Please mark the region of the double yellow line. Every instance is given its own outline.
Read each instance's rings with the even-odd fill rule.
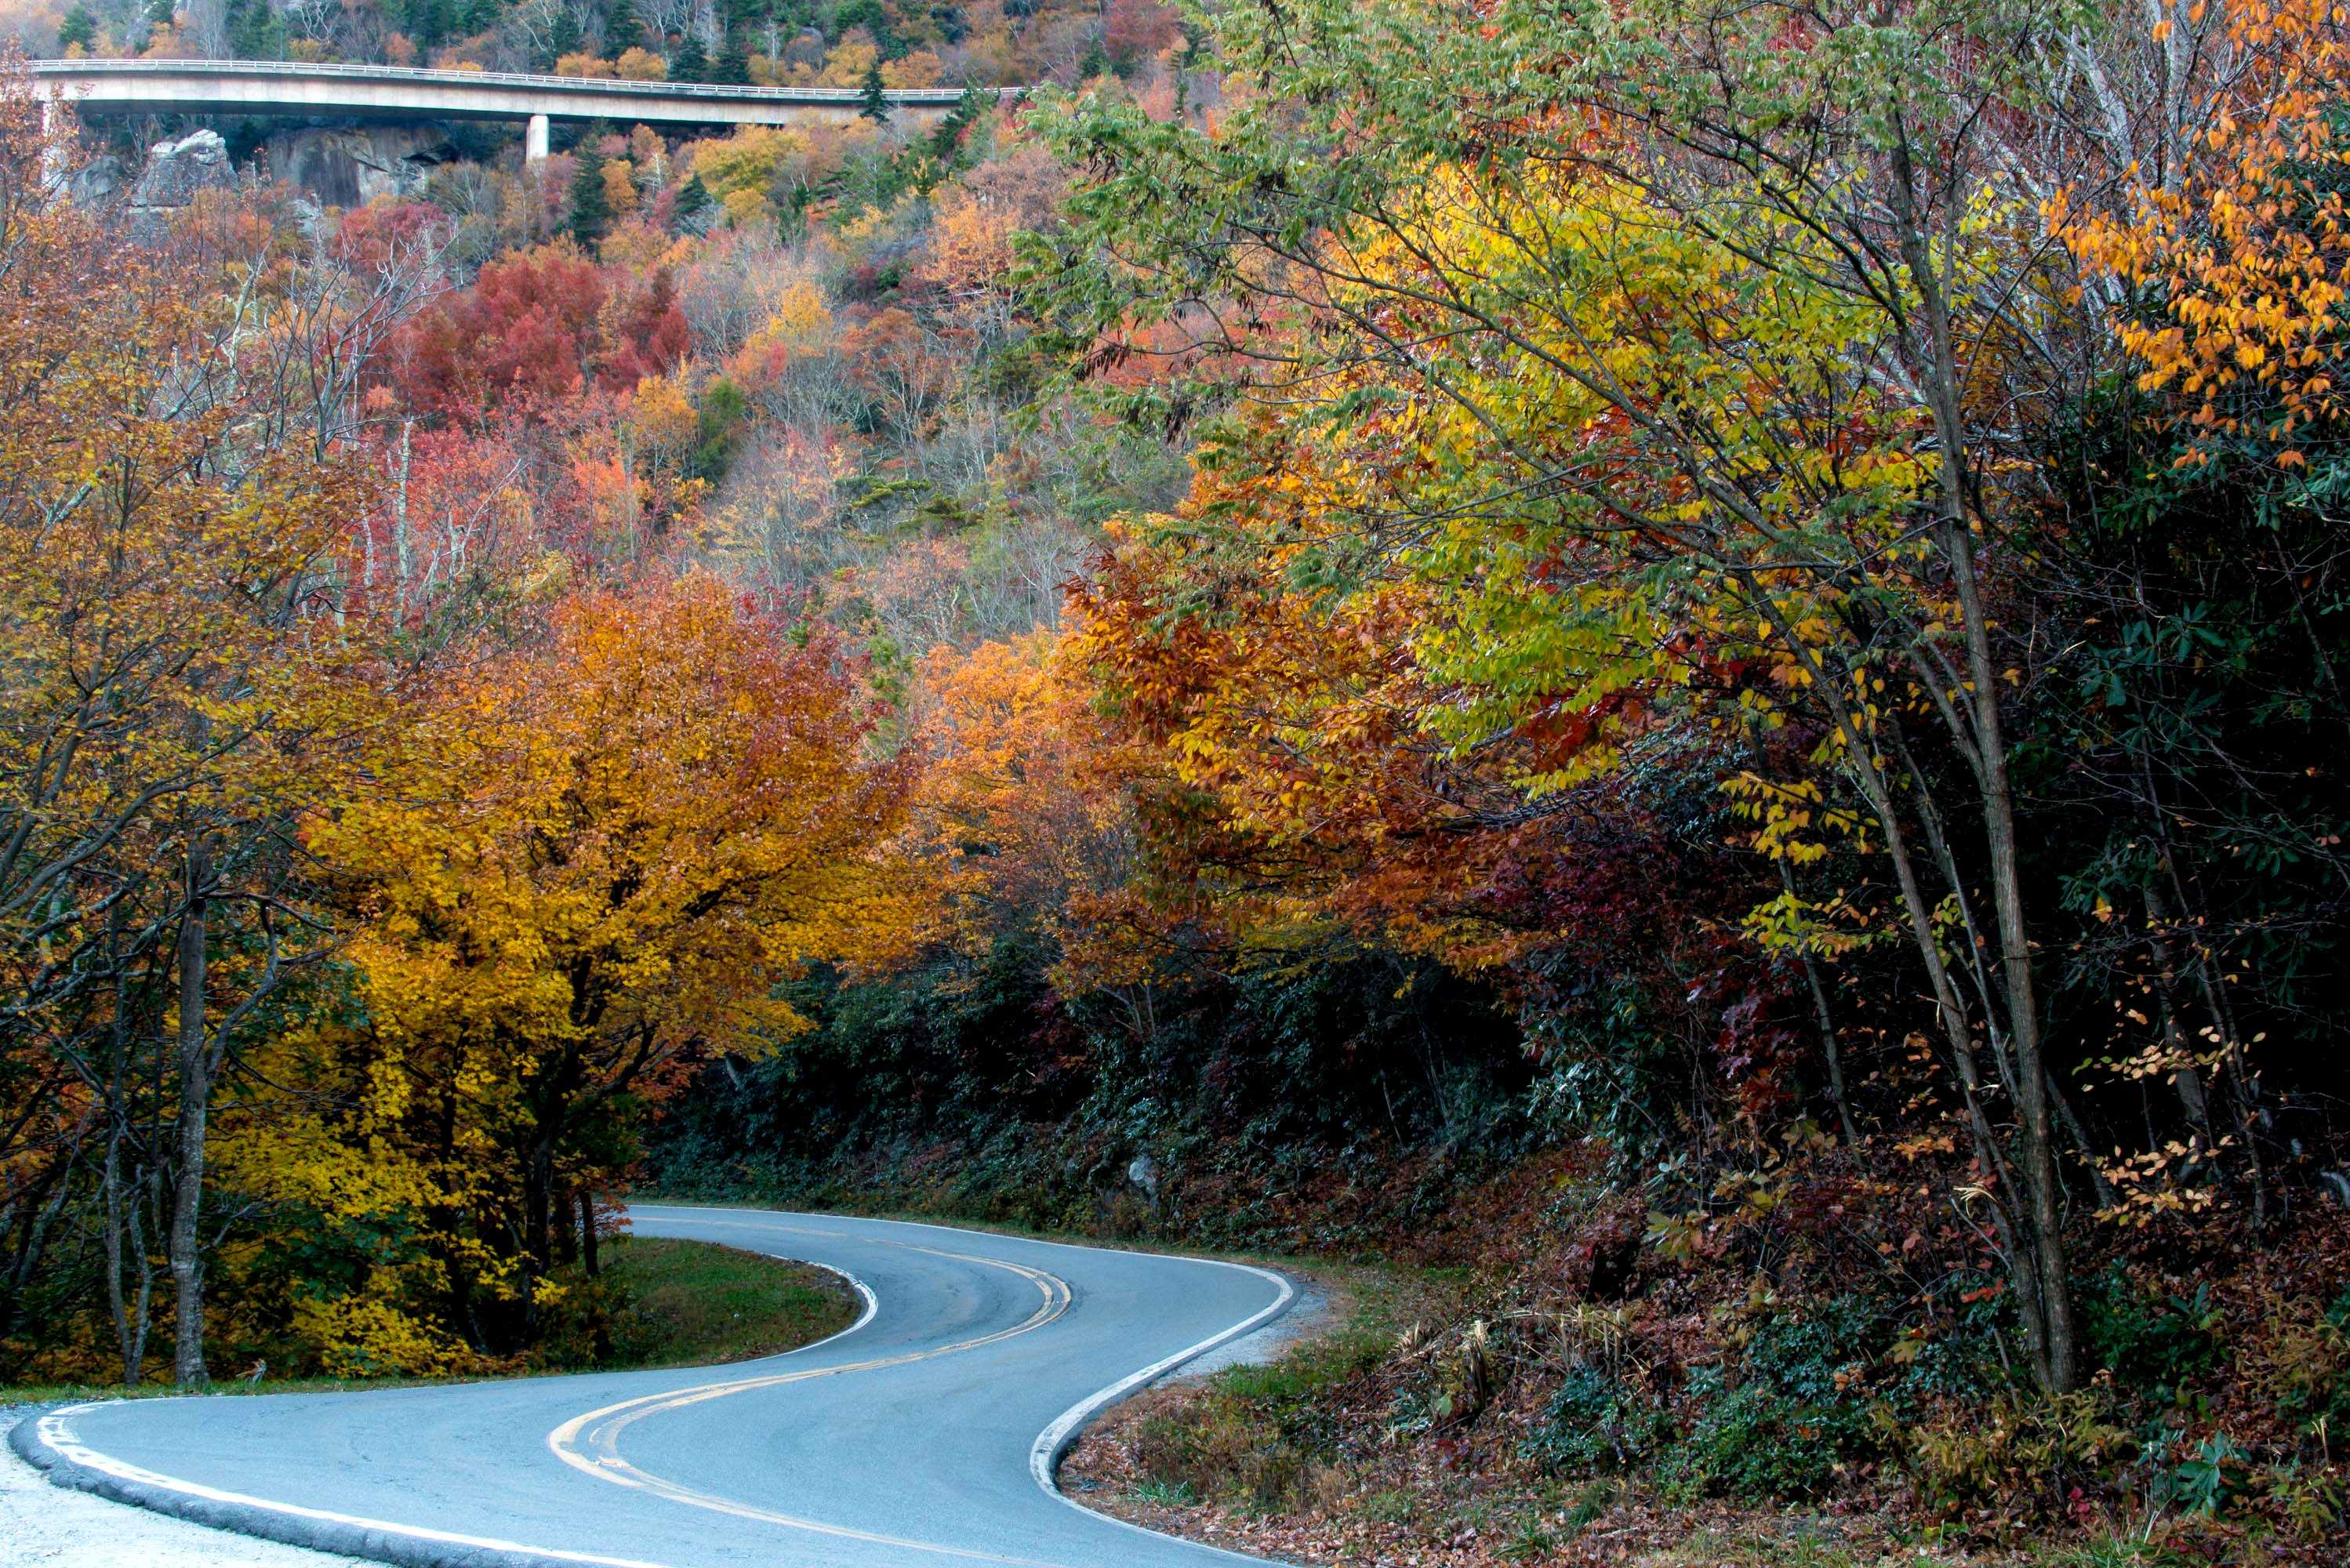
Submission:
[[[1069,1309],[1072,1295],[1067,1282],[1047,1272],[994,1259],[867,1237],[861,1239],[956,1261],[1004,1270],[1035,1284],[1043,1299],[1034,1314],[1016,1324],[984,1334],[921,1350],[829,1366],[712,1383],[625,1401],[572,1417],[548,1434],[547,1446],[566,1465],[603,1480],[651,1492],[673,1501],[724,1514],[844,1539],[963,1559],[1031,1568],[1061,1568],[1042,1560],[947,1546],[824,1522],[750,1505],[694,1489],[640,1469],[619,1455],[619,1440],[628,1428],[648,1417],[730,1396],[851,1373],[879,1370],[972,1350],[1024,1334],[1050,1324]]]

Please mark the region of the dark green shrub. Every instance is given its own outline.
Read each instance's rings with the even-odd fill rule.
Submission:
[[[1690,1382],[1696,1413],[1687,1435],[1661,1456],[1657,1473],[1669,1492],[1685,1496],[1723,1494],[1757,1500],[1815,1495],[1832,1485],[1842,1469],[1877,1451],[1880,1439],[1869,1408],[1876,1401],[1863,1376],[1881,1334],[1875,1312],[1863,1301],[1845,1300],[1766,1319],[1754,1330],[1735,1378],[1717,1368],[1701,1371]]]
[[[1665,1454],[1658,1468],[1658,1479],[1669,1496],[1721,1494],[1757,1501],[1813,1496],[1828,1490],[1846,1464],[1875,1452],[1877,1436],[1861,1403],[1852,1400],[1816,1401],[1792,1396],[1758,1380],[1726,1388],[1716,1373],[1698,1379],[1702,1404],[1688,1436]]]
[[[1542,1424],[1525,1445],[1526,1457],[1553,1471],[1579,1472],[1625,1468],[1644,1460],[1672,1436],[1669,1418],[1651,1398],[1600,1367],[1582,1366],[1570,1371],[1546,1407]]]
[[[2140,1390],[2159,1404],[2176,1403],[2182,1386],[2211,1371],[2220,1358],[2219,1330],[2223,1314],[2210,1303],[2208,1285],[2199,1284],[2190,1295],[2182,1296],[2137,1284],[2118,1263],[2081,1293],[2083,1321],[2091,1350],[2123,1386]]]
[[[2159,1495],[2166,1501],[2187,1511],[2216,1518],[2244,1490],[2251,1468],[2249,1453],[2224,1432],[2214,1433],[2186,1451],[2160,1476]]]

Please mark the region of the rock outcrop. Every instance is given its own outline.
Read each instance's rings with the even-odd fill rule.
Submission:
[[[129,176],[129,171],[124,159],[111,152],[100,154],[76,169],[71,175],[67,188],[69,199],[78,206],[88,208],[99,207],[115,200],[122,191]]]
[[[129,193],[127,204],[131,223],[140,229],[164,223],[175,213],[191,204],[203,191],[234,189],[238,180],[224,140],[215,130],[200,129],[174,140],[153,145]]]
[[[404,125],[297,128],[270,136],[263,144],[259,162],[265,178],[289,182],[323,206],[355,208],[383,196],[410,197],[421,194],[433,167],[455,156],[445,134],[433,127]]]
[[[137,164],[113,153],[99,154],[72,172],[68,188],[73,202],[96,208],[118,203],[132,233],[147,240],[161,236],[176,215],[207,190],[231,190],[242,184],[282,181],[296,186],[318,208],[356,208],[382,196],[412,197],[421,194],[434,167],[456,155],[444,132],[427,126],[296,127],[272,135],[258,148],[251,167],[238,169],[221,133],[208,128],[153,145]]]

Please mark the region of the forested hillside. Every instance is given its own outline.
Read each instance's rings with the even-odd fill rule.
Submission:
[[[927,885],[905,874],[923,661],[935,647],[1022,632],[1048,618],[1101,514],[1179,494],[1180,459],[980,371],[1009,332],[1008,235],[1046,217],[1060,179],[1032,136],[975,110],[910,137],[868,121],[819,136],[758,129],[701,142],[598,132],[546,162],[446,165],[425,199],[330,214],[276,188],[203,191],[161,237],[44,195],[37,110],[20,83],[10,97],[7,265],[16,282],[9,500],[11,1015],[1,1338],[12,1377],[146,1376],[165,1345],[201,1378],[195,1313],[209,1299],[213,1363],[350,1374],[507,1366],[594,1332],[593,1239],[635,1169],[648,1116],[716,1054],[763,1054],[806,1022],[777,987],[812,962],[892,962],[918,944]]]
[[[359,1376],[544,1366],[610,1311],[595,1250],[631,1191],[908,1210],[1114,1238],[1356,1260],[1413,1282],[1314,1360],[1153,1415],[1126,1447],[1127,1480],[1180,1528],[1253,1520],[1277,1548],[1335,1561],[1605,1561],[1800,1508],[1860,1560],[1922,1552],[2095,1562],[2326,1563],[2350,1546],[2350,1157],[2343,509],[2350,21],[2324,0],[2098,9],[1963,0],[1864,8],[1312,0],[1284,7],[683,13],[549,11],[303,11],[60,17],[71,44],[786,81],[1037,83],[1017,104],[974,96],[946,123],[681,138],[596,127],[539,168],[486,144],[407,199],[333,213],[258,181],[205,193],[157,235],[48,192],[36,108],[17,83],[0,130],[0,532],[10,678],[0,770],[0,1376],[193,1383],[232,1364]]]

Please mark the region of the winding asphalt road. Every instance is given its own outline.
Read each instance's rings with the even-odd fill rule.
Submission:
[[[1064,1245],[919,1224],[754,1210],[639,1206],[630,1212],[638,1234],[697,1239],[816,1262],[849,1275],[868,1303],[861,1321],[836,1337],[781,1356],[715,1368],[566,1376],[341,1394],[137,1400],[74,1407],[19,1425],[15,1439],[57,1481],[246,1532],[395,1563],[446,1568],[539,1568],[555,1563],[626,1568],[954,1568],[975,1563],[1038,1568],[1205,1568],[1250,1559],[1145,1532],[1082,1509],[1053,1489],[1052,1466],[1087,1418],[1128,1391],[1279,1315],[1293,1297],[1286,1281],[1236,1264]]]

